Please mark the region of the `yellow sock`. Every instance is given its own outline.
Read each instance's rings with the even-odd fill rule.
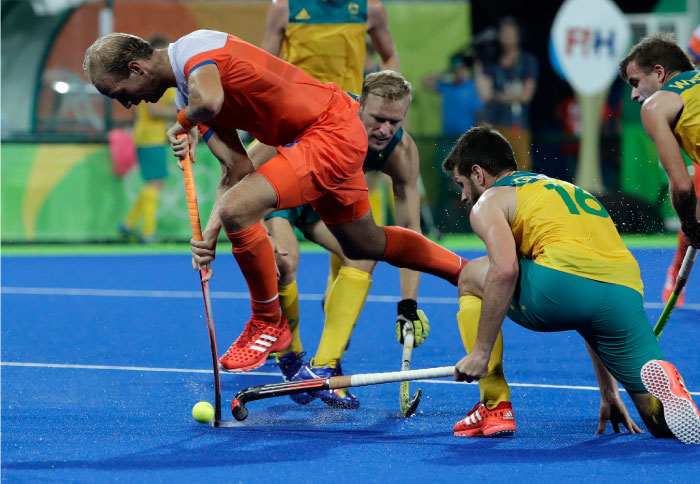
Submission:
[[[510,390],[505,378],[502,365],[503,347],[502,333],[500,330],[490,357],[487,376],[478,381],[480,392],[480,399],[489,409],[493,409],[501,402],[510,400]],[[476,343],[482,300],[474,296],[462,296],[459,300],[460,310],[457,315],[460,332],[466,351],[470,352]]]
[[[326,320],[317,352],[311,363],[315,367],[329,366],[335,367],[341,359],[351,335],[355,324],[363,307],[372,282],[370,273],[349,267],[342,267],[334,284],[329,292],[325,306]]]
[[[155,187],[146,185],[142,191],[142,207],[144,224],[142,233],[143,237],[147,239],[155,235],[157,224],[157,213],[159,194],[159,189]]]
[[[137,197],[127,215],[124,222],[127,228],[132,229],[137,225],[142,215],[143,210],[144,194],[147,186],[144,186],[139,193]]]
[[[279,353],[280,355],[292,351],[298,353],[302,353],[303,349],[299,333],[299,304],[297,283],[295,281],[285,286],[278,287],[281,308],[288,321],[292,335],[292,342],[287,348]]]
[[[340,258],[333,253],[329,253],[329,274],[326,291],[325,292],[325,298],[327,299],[329,292],[335,281],[342,266],[342,262]]]

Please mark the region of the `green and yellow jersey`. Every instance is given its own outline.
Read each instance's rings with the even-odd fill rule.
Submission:
[[[133,138],[136,146],[159,146],[166,145],[168,141],[166,133],[171,120],[163,118],[157,118],[150,115],[146,102],[141,102],[136,107],[136,116],[133,128]],[[172,106],[174,119],[176,112],[175,101],[176,93],[176,89],[171,88],[166,90],[158,103],[163,106]]]
[[[588,192],[570,183],[538,174],[527,172],[514,172],[495,183],[493,186],[511,186],[516,188],[517,206],[512,225],[512,229],[519,256],[534,260],[536,264],[593,280],[627,286],[643,294],[643,287],[638,264],[623,242],[606,209]]]
[[[367,30],[367,0],[289,0],[289,22],[283,42],[283,58],[323,83],[333,82],[346,92],[361,92],[365,59],[365,37]]]
[[[695,164],[700,164],[700,71],[694,70],[680,73],[670,79],[661,89],[679,94],[683,100],[684,104],[683,110],[681,111],[673,129],[674,134],[679,144],[683,150],[692,160]]]

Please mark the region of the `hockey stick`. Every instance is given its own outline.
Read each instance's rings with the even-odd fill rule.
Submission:
[[[686,284],[696,258],[698,249],[693,247],[688,247],[683,261],[675,282],[674,290],[669,298],[665,307],[660,317],[653,330],[653,331],[658,341],[665,327],[669,320],[671,314],[674,309],[679,296]]]
[[[215,413],[213,423],[213,427],[227,426],[233,422],[222,422],[221,417],[221,387],[219,369],[218,356],[210,294],[208,281],[203,280],[207,273],[206,268],[200,268],[199,272],[205,309],[211,352],[213,367],[215,398]],[[193,239],[203,241],[194,178],[188,153],[181,161],[190,222]],[[186,134],[180,134],[178,138],[186,137]]]
[[[239,421],[245,420],[249,414],[245,404],[250,401],[305,392],[310,392],[343,388],[365,386],[423,379],[446,377],[454,375],[454,366],[381,373],[373,373],[337,376],[324,379],[323,378],[268,384],[251,387],[241,390],[233,399],[231,410],[234,417]]]
[[[404,417],[408,417],[414,414],[422,396],[422,392],[419,388],[415,393],[412,399],[409,400],[409,381],[404,381],[400,383],[400,393],[399,398],[401,411]],[[404,343],[402,357],[401,371],[408,371],[410,368],[410,363],[414,340],[414,329],[412,321],[409,321],[404,324],[403,331]]]

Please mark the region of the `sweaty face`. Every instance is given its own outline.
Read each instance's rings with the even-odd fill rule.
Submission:
[[[458,173],[457,168],[453,169],[453,179],[460,188],[460,200],[466,205],[468,213],[476,203],[480,196],[476,184],[472,181],[471,177],[467,177]]]
[[[403,122],[411,100],[407,97],[401,100],[389,100],[373,94],[369,94],[366,99],[365,103],[358,113],[367,131],[369,144],[369,147],[375,150],[380,150],[386,147],[400,127]]]
[[[646,73],[632,60],[627,66],[626,71],[628,82],[632,88],[631,99],[641,104],[663,86],[663,74],[654,68],[650,73]]]
[[[106,96],[117,101],[128,109],[133,105],[137,105],[142,101],[153,103],[157,102],[162,96],[165,91],[150,74],[142,71],[139,73],[132,72],[128,78],[118,79],[111,77],[106,77],[95,84],[98,90]]]

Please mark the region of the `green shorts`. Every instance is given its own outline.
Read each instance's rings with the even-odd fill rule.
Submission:
[[[167,167],[167,156],[168,146],[151,146],[137,147],[137,156],[142,176],[145,181],[166,179],[168,174]]]
[[[641,367],[648,361],[654,359],[666,360],[653,332],[644,309],[642,295],[629,287],[597,281],[559,271],[536,264],[533,260],[523,258],[519,261],[520,275],[508,315],[516,323],[531,330],[545,332],[573,330],[581,334],[598,355],[611,373],[629,393],[647,393],[640,376]]]
[[[302,234],[306,234],[307,227],[322,220],[311,204],[310,203],[301,206],[289,209],[279,210],[271,213],[265,217],[265,221],[275,217],[281,217],[287,219],[293,227],[298,228]]]

